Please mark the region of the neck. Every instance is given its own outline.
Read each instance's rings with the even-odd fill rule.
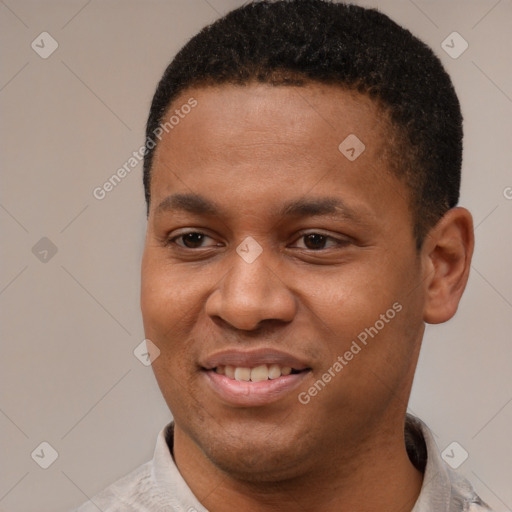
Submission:
[[[357,450],[351,452],[343,446],[330,446],[316,464],[290,478],[269,482],[252,482],[232,477],[216,467],[181,429],[175,428],[174,450],[177,466],[188,485],[204,506],[211,512],[233,512],[241,510],[248,512],[274,512],[298,508],[305,512],[321,511],[325,512],[363,510],[370,512],[385,510],[411,511],[421,490],[423,475],[412,465],[407,454],[402,429],[376,433],[357,445]]]

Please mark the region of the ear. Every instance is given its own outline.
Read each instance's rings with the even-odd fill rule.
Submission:
[[[474,235],[472,215],[465,208],[457,207],[448,211],[427,235],[421,249],[423,266],[425,291],[425,300],[423,318],[426,323],[436,324],[445,322],[454,316],[457,310],[459,302],[468,280],[474,246]]]

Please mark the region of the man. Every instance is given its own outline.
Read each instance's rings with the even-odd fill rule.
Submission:
[[[79,509],[111,511],[363,511],[444,512],[488,510],[465,480],[444,466],[428,428],[406,411],[425,324],[447,322],[455,313],[467,281],[473,248],[473,227],[470,213],[458,205],[462,151],[462,117],[452,83],[433,52],[408,32],[375,10],[317,0],[255,2],[232,12],[198,34],[176,56],[157,87],[148,119],[144,173],[149,222],[142,268],[141,303],[146,335],[157,381],[175,420],[159,434],[154,458]]]

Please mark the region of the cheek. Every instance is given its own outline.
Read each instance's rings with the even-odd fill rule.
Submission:
[[[194,284],[194,280],[187,280],[179,266],[172,266],[167,262],[147,254],[143,261],[141,285],[141,308],[146,336],[157,344],[161,350],[172,344],[173,340],[180,339],[190,326],[191,319],[195,316],[198,303],[197,297],[200,292]]]
[[[421,327],[421,286],[418,286],[419,274],[414,258],[400,260],[397,254],[393,259],[379,258],[375,255],[363,262],[339,268],[332,272],[302,278],[300,285],[300,300],[310,315],[310,320],[329,342],[327,346],[330,355],[331,363],[351,348],[353,340],[357,342],[362,350],[356,359],[369,364],[378,364],[389,359],[389,350],[401,353],[408,350],[409,343],[416,338]],[[366,349],[371,345],[375,347],[370,350]],[[352,350],[358,352],[357,345]],[[362,358],[363,352],[368,352]]]
[[[196,386],[197,372],[197,361],[209,333],[209,323],[205,322],[204,309],[205,301],[211,287],[211,276],[206,272],[183,265],[170,263],[158,250],[148,249],[143,258],[141,286],[141,305],[145,334],[160,350],[160,355],[153,364],[153,370],[163,394],[167,400],[179,400],[185,389],[192,389]]]
[[[164,259],[152,254],[145,254],[143,260],[141,286],[141,307],[146,338],[150,339],[160,350],[159,356],[151,365],[161,391],[170,409],[175,413],[187,409],[187,398],[195,385],[196,372],[195,361],[198,344],[194,340],[191,335],[197,316],[197,287],[193,286],[193,280],[187,279],[180,267],[171,265]]]
[[[338,332],[344,332],[348,335],[343,342],[343,350],[356,353],[353,357],[353,377],[360,380],[361,372],[374,377],[361,381],[372,387],[393,389],[406,375],[414,361],[423,326],[421,311],[421,289],[418,285],[414,267],[404,263],[400,271],[396,266],[382,267],[380,273],[370,273],[374,280],[367,280],[364,286],[352,288],[350,293],[340,298],[344,306],[334,320]],[[345,312],[348,319],[348,327],[344,327]]]
[[[301,302],[324,322],[335,331],[339,330],[342,332],[351,326],[355,328],[363,326],[378,319],[378,315],[385,312],[401,296],[399,279],[395,276],[382,264],[374,264],[370,261],[340,266],[328,272],[304,274],[297,282]]]

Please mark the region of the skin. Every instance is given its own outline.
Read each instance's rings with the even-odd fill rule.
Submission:
[[[420,491],[422,476],[408,460],[403,439],[404,418],[426,321],[440,324],[453,316],[467,280],[473,245],[472,217],[463,207],[450,210],[428,234],[420,251],[416,250],[408,188],[389,172],[386,149],[387,119],[367,97],[332,86],[313,84],[300,87],[253,84],[243,87],[228,85],[188,90],[169,107],[177,108],[193,95],[199,104],[158,144],[152,172],[151,200],[142,270],[141,302],[146,335],[161,351],[152,368],[175,421],[174,457],[179,470],[198,499],[212,512],[293,510],[352,511],[411,510]],[[310,368],[296,389],[270,404],[243,408],[221,400],[209,385],[201,364],[216,351],[235,348],[242,350],[275,347],[297,357]],[[348,350],[358,334],[374,324],[396,302],[403,308],[306,406],[298,401],[298,393],[306,391]],[[284,205],[299,200],[325,202],[327,197],[344,203],[329,213],[300,211],[291,216],[281,215]],[[197,194],[217,207],[217,214],[174,207],[167,198],[175,194]],[[337,148],[351,132],[364,142],[366,150],[351,163]],[[250,235],[260,244],[263,253],[250,265],[235,250]],[[206,235],[178,238],[192,231]],[[305,236],[317,233],[327,238]]]

